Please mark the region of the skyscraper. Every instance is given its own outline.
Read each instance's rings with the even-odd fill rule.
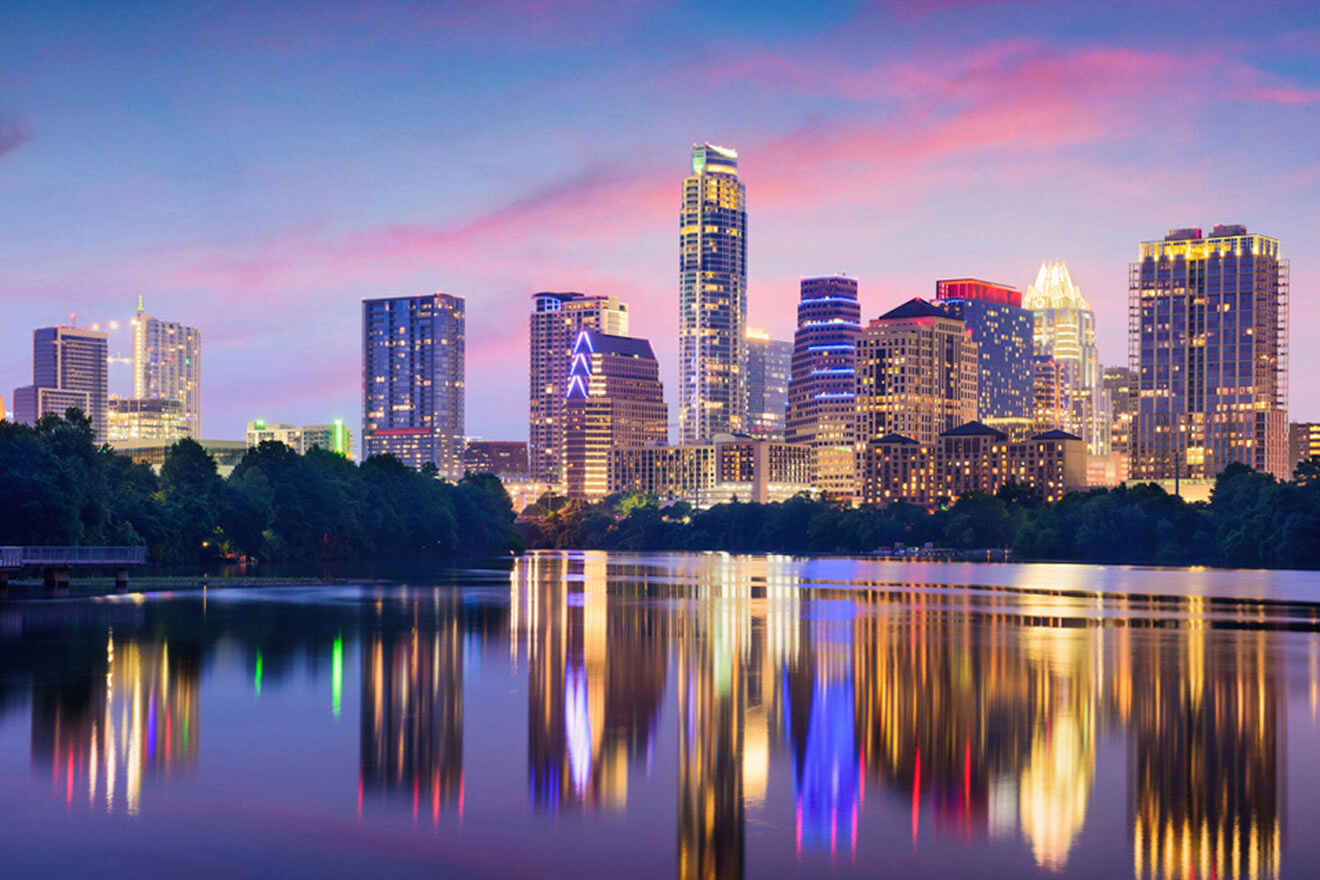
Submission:
[[[987,425],[1007,433],[1016,440],[1024,440],[1030,435],[1033,416],[1031,358],[1033,351],[1033,314],[1022,307],[1022,294],[1012,286],[973,279],[951,279],[936,281],[936,300],[945,311],[964,322],[973,340],[977,344],[980,373],[978,383],[978,408],[980,420]]]
[[[856,376],[857,343],[861,332],[857,280],[841,276],[806,278],[801,281],[788,399],[786,440],[812,447],[815,484],[827,497],[850,501],[856,494],[855,464]]]
[[[532,478],[556,486],[562,478],[563,412],[571,350],[581,329],[593,329],[610,335],[625,336],[629,333],[628,307],[615,297],[591,295],[575,292],[540,292],[533,295],[529,324],[529,429],[528,454]]]
[[[865,442],[896,433],[926,446],[934,445],[941,434],[977,419],[979,369],[977,347],[962,321],[918,297],[869,322],[858,341],[856,399],[858,441]]]
[[[1142,242],[1139,262],[1131,264],[1129,290],[1129,365],[1139,373],[1139,398],[1132,468],[1134,478],[1212,478],[1233,461],[1287,479],[1287,358],[1289,263],[1280,257],[1278,239],[1248,232],[1244,225],[1217,225],[1207,237],[1199,228],[1175,229],[1162,240]]]
[[[1058,366],[1066,400],[1064,424],[1056,427],[1082,437],[1092,455],[1108,454],[1107,438],[1108,433],[1101,421],[1104,415],[1098,405],[1099,367],[1094,313],[1061,259],[1042,264],[1035,280],[1027,289],[1023,304],[1034,316],[1034,354],[1053,358]]]
[[[363,300],[363,457],[389,453],[415,469],[432,463],[443,478],[455,480],[463,476],[462,456],[465,439],[465,300],[459,297],[438,293],[431,295]]]
[[[786,341],[772,339],[766,331],[750,327],[746,331],[745,367],[747,401],[745,406],[744,431],[752,436],[783,438],[785,431],[785,419],[793,349],[793,345]]]
[[[42,416],[49,413],[63,415],[66,409],[76,407],[90,418],[96,443],[104,443],[107,438],[107,367],[108,341],[104,332],[75,327],[55,326],[35,330],[33,336],[33,385],[17,388],[14,393],[15,421],[32,425]]]
[[[667,411],[657,362],[648,340],[612,335],[586,329],[579,332],[572,355],[564,411],[564,472],[561,483],[570,498],[599,499],[611,492],[610,467],[612,450],[662,446],[667,442]]]
[[[685,179],[680,217],[680,387],[678,391],[680,436],[683,443],[701,443],[721,433],[741,433],[745,382],[743,374],[747,296],[746,189],[737,176],[737,151],[708,144],[693,145],[692,175]]]
[[[133,398],[140,400],[177,400],[181,406],[180,434],[197,438],[202,437],[202,358],[200,330],[175,322],[162,321],[146,313],[140,295],[133,322]]]
[[[1102,385],[1108,398],[1110,410],[1110,442],[1112,451],[1119,456],[1122,464],[1122,476],[1127,475],[1133,447],[1135,423],[1139,403],[1137,373],[1125,366],[1102,368]]]

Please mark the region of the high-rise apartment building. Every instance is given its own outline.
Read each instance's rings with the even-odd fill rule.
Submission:
[[[988,426],[1005,432],[1015,439],[1024,440],[1031,434],[1033,413],[1031,358],[1033,351],[1034,315],[1022,307],[1022,293],[1012,286],[974,279],[950,279],[936,281],[936,301],[946,312],[964,322],[972,339],[977,345],[979,363],[978,408],[980,420]]]
[[[648,340],[610,335],[586,329],[580,331],[572,353],[564,411],[565,424],[562,485],[570,498],[597,500],[611,492],[610,470],[612,450],[662,446],[667,442],[667,411],[657,362]]]
[[[1058,366],[1065,397],[1064,423],[1056,427],[1082,437],[1091,454],[1102,455],[1109,453],[1107,442],[1108,432],[1103,423],[1104,414],[1097,393],[1100,372],[1094,312],[1062,260],[1043,263],[1034,281],[1026,290],[1023,306],[1034,314],[1034,354],[1052,358]]]
[[[746,378],[746,401],[744,421],[745,434],[761,437],[784,438],[785,422],[793,349],[793,343],[772,339],[766,331],[750,327],[746,331],[746,345],[744,371]]]
[[[747,225],[745,185],[738,179],[736,150],[707,144],[693,145],[692,174],[684,180],[679,235],[680,252],[679,369],[679,433],[683,443],[701,443],[721,433],[743,432],[742,416],[746,390],[743,370],[747,308]]]
[[[1108,397],[1110,410],[1110,442],[1112,451],[1130,460],[1133,443],[1133,434],[1139,401],[1137,379],[1137,373],[1125,366],[1103,367],[1102,385]]]
[[[789,387],[786,438],[789,442],[806,444],[811,448],[815,484],[826,497],[848,501],[856,495],[855,427],[856,423],[857,345],[861,331],[857,280],[842,276],[806,278],[801,281]]]
[[[177,400],[180,405],[180,436],[202,437],[202,340],[200,330],[177,322],[162,321],[146,313],[140,295],[133,321],[133,397],[140,400]]]
[[[441,477],[455,481],[463,476],[462,456],[465,440],[465,300],[459,297],[439,293],[420,296],[363,300],[363,457],[389,453],[415,469],[433,463]]]
[[[578,292],[540,292],[533,295],[529,326],[529,437],[527,447],[530,472],[533,478],[551,485],[558,485],[562,476],[563,410],[572,348],[581,330],[591,329],[614,336],[627,336],[629,332],[629,315],[627,306],[615,297],[582,294]]]
[[[75,327],[56,326],[36,329],[33,335],[33,384],[14,390],[15,421],[32,425],[44,415],[51,413],[63,415],[68,408],[78,408],[90,418],[96,443],[104,443],[107,438],[107,368],[108,346],[105,332]]]
[[[1320,423],[1290,423],[1289,428],[1289,474],[1295,473],[1297,466],[1304,462],[1320,462]]]
[[[1230,463],[1239,462],[1284,479],[1288,478],[1287,423],[1287,358],[1289,263],[1280,257],[1278,239],[1248,232],[1244,225],[1218,225],[1207,237],[1199,228],[1175,229],[1162,240],[1142,242],[1139,261],[1131,264],[1129,290],[1129,361],[1139,375],[1139,400],[1132,465],[1132,475],[1138,479],[1212,478]]]
[[[977,347],[962,321],[918,297],[869,322],[857,344],[856,389],[857,434],[860,444],[895,433],[926,446],[933,445],[941,433],[977,419],[979,368]]]

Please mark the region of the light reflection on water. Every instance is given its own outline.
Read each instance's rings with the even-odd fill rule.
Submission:
[[[462,576],[456,585],[235,590],[0,605],[0,845],[19,854],[15,875],[54,873],[117,847],[120,873],[186,868],[203,876],[274,872],[348,874],[367,869],[482,876],[612,872],[692,878],[797,874],[1014,875],[1259,878],[1312,875],[1320,866],[1320,844],[1305,833],[1320,806],[1316,719],[1320,690],[1313,575],[1251,573],[1239,599],[1225,573],[1135,572],[1071,568],[1052,589],[1037,570],[983,567],[988,585],[967,578],[968,568],[698,555],[671,557],[542,552],[517,560],[509,576]],[[247,843],[198,861],[196,846],[218,836]],[[8,747],[27,738],[28,760]],[[1095,589],[1120,579],[1124,593]]]

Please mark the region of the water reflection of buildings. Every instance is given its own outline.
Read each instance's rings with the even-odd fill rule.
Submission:
[[[421,809],[429,809],[434,823],[442,810],[456,807],[461,815],[464,803],[463,748],[463,657],[464,637],[459,593],[449,591],[442,600],[437,593],[430,610],[435,618],[421,615],[418,606],[412,606],[412,626],[383,623],[376,631],[363,633],[362,663],[359,807],[364,795],[376,794],[411,799],[414,820]]]
[[[31,744],[33,766],[50,772],[54,786],[70,805],[79,797],[110,812],[122,806],[130,815],[139,812],[143,780],[196,766],[200,740],[199,683],[200,659],[195,651],[161,642],[117,641],[111,634],[105,643],[104,657],[93,658],[89,675],[69,680],[37,681],[33,691]]]
[[[1280,673],[1270,658],[1265,632],[1219,632],[1210,646],[1204,629],[1191,628],[1172,638],[1151,636],[1133,648],[1134,692],[1129,757],[1129,795],[1134,871],[1138,878],[1278,878],[1284,832],[1285,695]]]
[[[1202,599],[1099,599],[1079,584],[1052,590],[953,590],[934,584],[854,583],[852,590],[803,582],[797,561],[704,555],[680,560],[624,561],[599,554],[542,554],[520,561],[514,571],[511,651],[529,673],[529,775],[534,803],[549,810],[572,804],[625,805],[629,773],[652,748],[671,662],[677,717],[677,863],[682,879],[742,875],[747,859],[747,814],[764,808],[776,754],[791,764],[797,852],[857,852],[868,794],[909,814],[914,848],[935,837],[1021,839],[1040,868],[1055,872],[1077,867],[1076,848],[1097,790],[1097,754],[1102,735],[1128,735],[1131,842],[1138,877],[1277,877],[1282,843],[1283,686],[1271,633],[1209,628],[1225,606],[1209,614]],[[1310,665],[1320,681],[1319,650]]]
[[[528,671],[528,771],[532,802],[539,808],[553,810],[571,806],[592,805],[621,810],[627,802],[630,768],[648,764],[667,676],[666,614],[654,604],[636,601],[645,590],[616,567],[608,583],[604,554],[573,554],[560,556],[534,556],[520,562],[512,577],[511,650],[515,658],[525,654]]]

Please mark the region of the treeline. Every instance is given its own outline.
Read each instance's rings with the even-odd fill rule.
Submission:
[[[1189,503],[1151,483],[1074,493],[1049,505],[1025,488],[1009,484],[993,496],[970,494],[932,513],[912,505],[850,508],[801,497],[773,504],[729,503],[698,511],[683,502],[660,508],[652,498],[636,494],[612,497],[594,505],[547,497],[524,513],[531,514],[523,532],[530,546],[653,551],[712,550],[798,554],[858,554],[898,545],[965,549],[1010,548],[1017,559],[1105,563],[1297,568],[1320,568],[1320,465],[1303,464],[1291,482],[1283,482],[1240,465],[1231,466],[1218,477],[1210,502]]]
[[[470,475],[456,484],[434,479],[434,471],[416,472],[390,456],[374,456],[360,465],[320,448],[303,455],[270,441],[249,452],[227,480],[220,477],[214,460],[198,443],[186,439],[171,447],[158,476],[151,468],[94,443],[90,421],[75,409],[63,416],[46,415],[33,427],[0,421],[0,544],[51,545],[146,545],[153,562],[188,565],[241,556],[266,561],[301,564],[340,561],[446,560],[503,554],[519,546],[510,499],[494,475]]]

